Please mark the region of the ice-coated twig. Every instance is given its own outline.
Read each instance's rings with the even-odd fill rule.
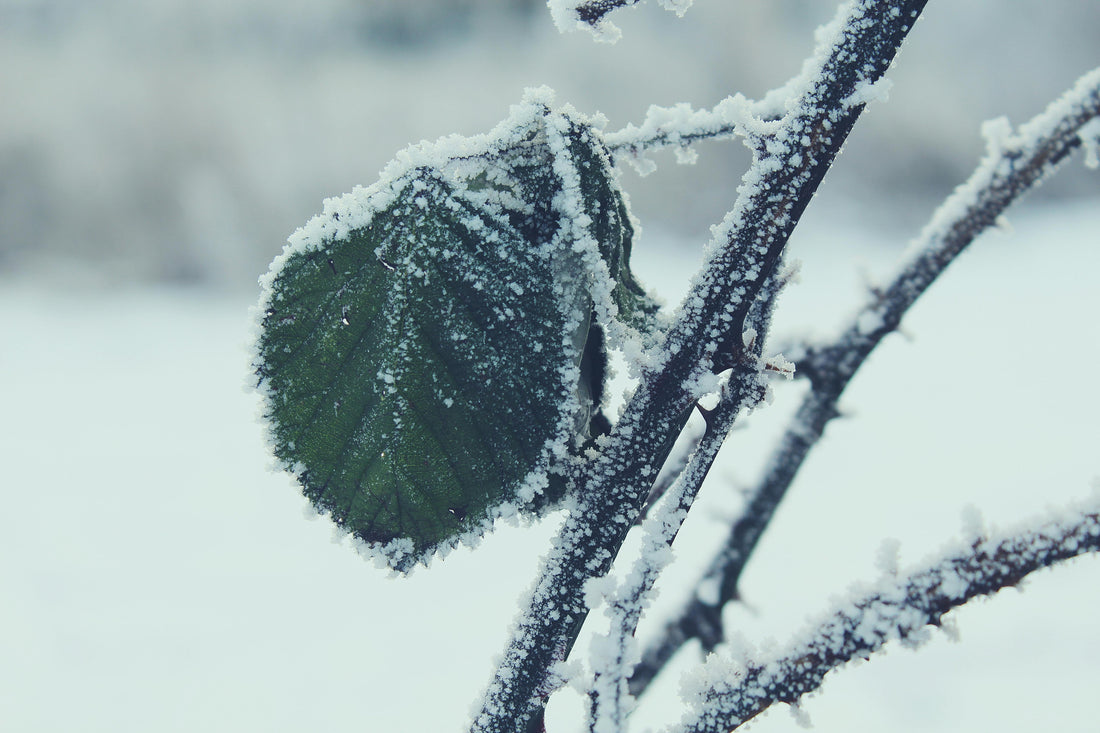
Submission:
[[[616,162],[629,162],[644,174],[653,170],[653,164],[645,157],[647,153],[667,148],[674,148],[684,153],[681,162],[694,162],[694,153],[691,146],[703,140],[720,140],[741,137],[750,149],[765,148],[770,137],[781,131],[786,102],[790,99],[791,83],[770,92],[760,101],[752,101],[739,94],[728,97],[710,109],[696,110],[685,102],[669,107],[650,105],[641,124],[630,123],[622,129],[604,134],[604,141]],[[792,82],[798,82],[801,77],[796,77]]]
[[[689,439],[682,454],[670,456],[653,486],[638,516],[638,525],[647,518],[649,511],[700,457],[709,455],[712,462],[719,446],[728,437],[740,409],[753,407],[768,395],[764,384],[755,393],[756,401],[748,400],[743,387],[755,382],[761,376],[783,376],[789,378],[793,375],[793,364],[789,370],[781,366],[778,359],[769,361],[761,358],[765,335],[769,332],[772,313],[779,292],[788,284],[793,271],[777,271],[763,286],[748,314],[742,340],[743,356],[722,387],[719,405],[711,410],[696,406],[707,425],[699,435]],[[700,483],[709,471],[709,463],[701,473],[694,466],[689,470],[697,473]],[[700,445],[704,440],[717,442],[717,446],[700,450]],[[741,388],[733,388],[730,384],[742,384]],[[692,496],[701,488],[697,486],[692,490]],[[671,545],[674,535],[667,540]]]
[[[803,695],[818,689],[827,673],[853,660],[866,659],[893,639],[914,646],[929,638],[930,627],[940,626],[946,613],[972,600],[1018,584],[1030,573],[1100,549],[1100,496],[1095,496],[1089,504],[1001,537],[975,538],[969,546],[957,548],[903,578],[890,576],[852,602],[841,605],[806,634],[769,660],[740,664],[715,653],[692,683],[691,708],[676,731],[683,733],[723,733],[735,729],[777,702],[796,704]]]
[[[627,577],[609,594],[606,611],[610,624],[608,633],[593,640],[593,682],[590,692],[590,730],[594,733],[613,733],[623,730],[634,702],[627,685],[638,656],[634,636],[643,611],[650,603],[652,590],[660,573],[671,559],[671,547],[721,447],[742,410],[751,409],[765,400],[774,362],[760,357],[762,341],[754,327],[745,332],[743,360],[722,385],[718,404],[709,410],[698,406],[707,426],[654,513],[643,525],[644,534],[639,556]],[[765,288],[758,299],[761,304],[756,322],[761,331],[765,330],[779,285]]]
[[[705,435],[705,429],[694,435],[688,436],[684,446],[671,453],[649,493],[640,511],[635,524],[640,526],[648,519],[650,512],[673,487],[687,467]]]
[[[1088,136],[1088,129],[1100,115],[1100,68],[1081,77],[1074,86],[1042,113],[1012,133],[1004,120],[985,124],[988,151],[970,178],[938,209],[911,248],[912,254],[889,286],[879,292],[856,316],[837,341],[827,346],[810,348],[798,362],[798,373],[809,378],[812,386],[767,466],[760,483],[750,495],[742,515],[733,525],[726,544],[710,564],[701,586],[720,588],[718,599],[693,597],[664,627],[644,653],[629,687],[638,696],[673,655],[688,639],[697,638],[708,651],[722,640],[721,607],[737,597],[737,585],[744,567],[799,468],[829,422],[837,413],[837,403],[843,390],[881,339],[897,328],[905,312],[949,264],[977,235],[994,224],[1008,207],[1052,173]]]
[[[727,139],[739,136],[748,138],[751,130],[758,130],[766,123],[754,114],[753,104],[739,93],[727,98],[709,110],[696,110],[684,103],[670,107],[650,106],[642,123],[638,125],[631,123],[622,129],[605,134],[604,141],[616,162],[628,161],[644,173],[652,169],[647,163],[646,153],[670,147],[687,151],[692,144],[707,139]]]
[[[742,336],[758,293],[778,266],[788,238],[864,107],[852,99],[858,90],[882,77],[927,0],[854,0],[842,6],[835,20],[819,36],[819,47],[795,84],[777,128],[754,153],[754,162],[743,178],[734,208],[715,229],[706,263],[659,345],[643,358],[641,381],[611,432],[597,443],[596,452],[575,479],[568,512],[472,724],[472,731],[497,733],[540,730],[546,700],[559,683],[553,669],[568,656],[587,613],[584,589],[589,580],[606,574],[696,400],[713,384],[713,374],[732,367],[743,353]]]
[[[610,621],[609,632],[593,640],[592,649],[593,684],[590,689],[590,730],[594,733],[613,733],[623,730],[634,701],[626,687],[638,657],[634,636],[643,611],[648,606],[656,579],[671,559],[671,546],[701,486],[728,431],[742,406],[760,401],[764,388],[762,371],[758,371],[758,381],[730,380],[723,386],[726,393],[717,407],[706,412],[707,429],[691,457],[654,512],[643,525],[644,534],[639,557],[628,575],[610,595],[605,612]]]
[[[597,39],[612,41],[617,40],[620,35],[619,30],[607,20],[607,16],[617,9],[629,7],[639,4],[643,0],[549,0],[549,6],[553,17],[559,29],[564,32],[578,27],[586,29],[593,33]],[[694,0],[657,0],[661,6],[682,16],[691,5]]]

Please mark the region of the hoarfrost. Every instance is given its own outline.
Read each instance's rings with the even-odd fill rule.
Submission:
[[[864,336],[869,336],[885,327],[885,321],[881,312],[877,310],[865,310],[857,316],[856,326],[859,333]]]
[[[597,41],[613,43],[622,37],[621,30],[606,18],[616,8],[634,6],[642,0],[618,0],[617,2],[603,3],[603,7],[588,0],[548,0],[547,4],[555,24],[560,32],[567,32],[580,29],[590,32]],[[658,0],[661,7],[682,17],[692,4],[693,0]],[[596,5],[593,9],[585,6]]]
[[[854,93],[845,99],[842,104],[844,108],[870,104],[874,102],[887,102],[889,98],[889,93],[893,86],[893,81],[885,77],[881,77],[876,81],[864,80],[857,83]]]
[[[788,709],[792,717],[798,726],[804,729],[812,729],[813,725],[812,720],[807,711],[797,702],[788,706]]]
[[[972,504],[967,504],[961,511],[962,532],[965,539],[972,541],[977,541],[985,538],[986,534],[985,521],[979,508]]]
[[[957,630],[944,614],[963,603],[1020,583],[1028,574],[1084,552],[1100,550],[1100,495],[1014,530],[997,533],[977,547],[968,538],[900,578],[891,572],[874,586],[853,590],[852,596],[812,623],[782,649],[759,655],[756,660],[742,663],[724,654],[712,654],[700,670],[685,680],[681,693],[692,709],[685,714],[683,728],[692,730],[699,721],[708,721],[707,729],[729,728],[780,701],[794,704],[820,687],[825,676],[834,669],[868,658],[892,640],[911,648],[928,641],[933,626],[943,626],[949,637],[957,637]]]
[[[580,362],[591,311],[610,345],[622,344],[629,353],[643,351],[641,333],[621,322],[615,280],[592,233],[598,213],[582,189],[582,175],[572,147],[581,135],[595,154],[600,173],[613,177],[608,185],[615,191],[614,173],[597,137],[606,121],[603,117],[584,117],[570,107],[552,111],[554,94],[547,86],[526,90],[521,104],[512,107],[509,117],[487,134],[468,137],[450,136],[434,142],[422,142],[400,151],[373,185],[324,202],[323,211],[294,233],[261,282],[262,294],[255,318],[259,326],[282,300],[276,279],[293,257],[320,250],[370,227],[380,212],[387,212],[402,200],[412,209],[429,207],[441,184],[454,187],[455,195],[438,202],[452,210],[463,227],[485,242],[498,242],[497,254],[507,264],[515,255],[500,236],[499,223],[515,212],[532,215],[534,203],[523,199],[530,192],[517,182],[518,171],[543,170],[559,183],[550,205],[558,230],[549,241],[532,243],[530,252],[550,263],[555,272],[554,287],[565,326],[560,343],[568,357],[558,371],[561,398],[557,421],[530,473],[514,487],[519,501],[532,502],[548,485],[546,473],[550,465],[569,463],[583,406],[579,398]],[[403,364],[414,355],[403,343],[375,374],[387,392],[400,398]],[[391,273],[399,268],[427,285],[430,273],[414,261],[389,262],[381,246],[374,255]],[[412,552],[405,543],[389,544],[377,549],[388,561],[405,562]],[[522,310],[506,301],[491,307],[502,324],[526,317]],[[516,507],[508,503],[479,521],[472,535],[485,531],[496,519],[515,514]],[[500,284],[510,297],[528,296],[528,284],[512,279]],[[490,286],[477,269],[463,275],[476,291],[487,291]],[[450,262],[464,255],[453,247],[435,248],[432,255]],[[455,342],[471,339],[461,328],[444,331]],[[259,388],[271,406],[275,397],[264,379]],[[341,322],[347,327],[354,319],[346,305],[341,309]],[[455,398],[439,396],[446,408],[456,406]],[[591,180],[593,160],[584,159],[585,173]],[[395,310],[386,315],[392,328],[397,328]],[[468,211],[456,196],[476,207]],[[623,202],[623,213],[613,212],[612,216],[629,216]],[[536,343],[533,351],[542,351],[546,344]],[[464,542],[472,537],[469,532],[456,540]]]
[[[720,592],[721,590],[721,578],[717,575],[711,575],[700,580],[695,589],[695,594],[698,599],[709,606],[716,606],[721,600]]]
[[[694,2],[694,0],[659,0],[660,5],[667,10],[674,12],[680,17],[684,15]]]
[[[899,565],[899,560],[900,542],[894,538],[885,538],[881,543],[876,558],[876,566],[885,576],[897,576]]]
[[[1085,153],[1084,164],[1089,168],[1095,170],[1100,168],[1100,118],[1095,118],[1079,128],[1078,135]]]

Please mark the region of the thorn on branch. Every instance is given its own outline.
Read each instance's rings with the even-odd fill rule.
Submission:
[[[903,578],[888,577],[858,600],[842,604],[807,635],[770,660],[753,662],[734,667],[729,660],[712,657],[708,665],[714,670],[695,693],[694,719],[685,719],[684,731],[715,733],[734,729],[777,702],[792,704],[819,687],[827,674],[855,659],[867,660],[892,640],[913,647],[928,638],[928,627],[945,627],[944,615],[972,600],[1019,584],[1031,573],[1081,555],[1100,551],[1100,503],[1095,499],[1090,503],[1051,519],[1034,528],[1020,530],[941,556]]]
[[[793,378],[797,366],[792,362],[788,360],[781,354],[776,354],[764,360],[764,371],[781,376],[788,380]]]

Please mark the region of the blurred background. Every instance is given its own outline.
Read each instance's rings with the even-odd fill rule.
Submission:
[[[642,118],[649,104],[710,106],[735,91],[754,98],[796,73],[812,46],[812,29],[832,16],[835,4],[818,0],[699,0],[681,20],[650,2],[614,16],[625,37],[616,45],[594,43],[586,33],[559,34],[539,0],[193,0],[0,0],[0,274],[195,283],[220,288],[250,288],[290,233],[320,209],[321,199],[373,182],[382,166],[405,144],[448,134],[483,132],[504,117],[526,86],[546,84],[584,113],[603,112],[612,130]],[[1100,5],[1070,0],[1013,3],[1010,11],[995,0],[955,0],[930,4],[897,63],[890,103],[875,105],[858,126],[815,208],[857,208],[862,220],[907,232],[924,219],[932,204],[966,176],[980,153],[979,122],[1000,115],[1025,121],[1098,61]],[[703,144],[698,165],[680,168],[668,154],[664,172],[641,180],[630,170],[624,180],[644,224],[700,240],[729,207],[747,159],[738,142]],[[1041,195],[1062,197],[1097,190],[1096,178],[1075,169],[1057,177]]]

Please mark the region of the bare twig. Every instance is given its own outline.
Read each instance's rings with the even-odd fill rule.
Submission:
[[[941,625],[944,614],[974,599],[1020,583],[1028,574],[1066,560],[1100,550],[1100,496],[1089,506],[1023,531],[992,539],[979,538],[970,546],[936,560],[901,580],[889,578],[854,602],[843,605],[822,623],[815,624],[807,637],[797,641],[769,661],[738,665],[715,655],[697,682],[693,708],[678,729],[686,733],[723,733],[736,728],[777,702],[792,704],[820,686],[826,674],[854,659],[865,659],[894,639],[913,646],[928,637],[928,627]]]
[[[645,532],[639,557],[628,576],[610,596],[606,613],[610,620],[610,632],[594,641],[593,667],[594,679],[590,692],[590,721],[592,731],[623,731],[633,703],[627,684],[637,660],[634,637],[642,612],[648,605],[655,582],[671,558],[670,549],[721,447],[742,410],[754,407],[765,399],[772,363],[760,357],[761,342],[754,329],[745,332],[743,358],[722,386],[719,403],[712,409],[699,408],[705,417],[706,428],[654,515],[644,526]],[[766,288],[759,299],[768,302],[760,310],[769,312],[777,288]],[[768,326],[762,315],[756,322],[762,330]]]
[[[539,730],[546,698],[559,685],[554,671],[570,652],[587,612],[583,588],[589,579],[605,575],[686,418],[697,398],[704,377],[731,367],[740,354],[742,333],[758,293],[777,267],[788,238],[862,110],[857,91],[882,77],[926,0],[857,0],[846,5],[826,32],[774,132],[757,140],[754,163],[746,174],[735,207],[716,230],[713,253],[661,344],[643,364],[643,379],[613,429],[575,480],[573,503],[482,703],[471,730],[496,733]]]
[[[834,344],[810,349],[799,362],[799,372],[810,379],[812,386],[775,452],[761,482],[751,494],[744,512],[731,528],[729,538],[706,572],[707,588],[716,583],[720,590],[718,599],[694,597],[664,627],[642,657],[629,687],[638,696],[672,656],[687,640],[697,637],[708,651],[722,640],[721,606],[737,597],[737,584],[747,562],[791,482],[828,422],[837,415],[838,397],[881,339],[897,328],[905,312],[966,246],[996,221],[1008,207],[1052,173],[1082,142],[1082,127],[1100,115],[1100,68],[1082,77],[1070,91],[1013,134],[1002,121],[986,125],[989,150],[973,175],[939,208],[914,245],[915,253],[889,286],[864,307]]]

